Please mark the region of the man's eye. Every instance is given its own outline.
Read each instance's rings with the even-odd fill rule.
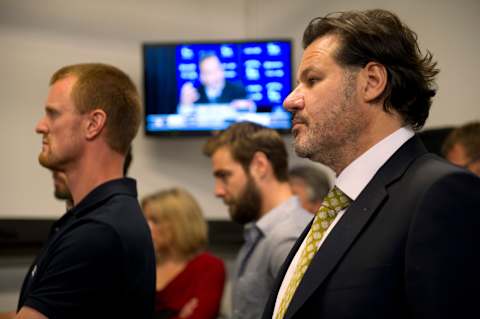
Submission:
[[[46,111],[46,115],[51,118],[53,118],[58,117],[59,113],[58,111],[50,109],[47,109]]]
[[[310,77],[312,78],[308,78],[307,81],[308,85],[312,86],[316,84],[319,80],[319,79],[315,77]]]
[[[215,174],[216,177],[223,182],[226,182],[229,178],[232,175],[226,172],[219,172]]]

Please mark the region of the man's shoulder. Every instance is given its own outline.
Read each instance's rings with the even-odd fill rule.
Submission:
[[[144,219],[143,214],[139,204],[137,198],[128,194],[118,193],[120,194],[113,194],[87,211],[84,215],[85,218],[95,222],[101,223],[117,229],[119,225],[127,226],[133,226],[139,223],[144,224]]]
[[[404,207],[408,211],[412,211],[420,207],[425,210],[425,204],[429,202],[428,207],[432,204],[441,202],[445,205],[450,205],[454,203],[463,204],[460,202],[470,201],[473,193],[480,191],[480,178],[474,175],[470,172],[460,167],[454,165],[436,155],[427,153],[414,160],[411,164],[397,179],[385,184],[387,193],[389,194],[389,200],[395,203],[396,207]],[[368,194],[378,190],[378,188],[370,188]],[[455,192],[459,189],[465,189],[460,193]],[[455,197],[452,193],[456,193]]]
[[[277,220],[273,226],[270,232],[267,234],[266,239],[268,242],[277,243],[284,241],[295,241],[300,235],[313,218],[313,215],[309,213],[301,207],[294,207],[294,208],[287,210],[281,219]]]
[[[471,192],[467,190],[466,193],[478,193],[480,189],[480,178],[469,171],[465,169],[452,164],[442,159],[435,155],[423,159],[418,163],[417,172],[417,180],[422,180],[418,184],[423,183],[424,187],[431,189],[436,189],[449,188],[453,185],[464,186],[468,185],[472,187]]]
[[[473,174],[464,169],[454,165],[448,162],[444,159],[432,153],[427,153],[416,160],[405,172],[405,179],[411,183],[411,187],[429,187],[441,180],[454,180],[470,174],[473,178]]]
[[[407,183],[410,190],[413,187],[427,187],[436,180],[450,174],[462,173],[462,169],[453,165],[437,155],[428,152],[419,138],[414,136],[403,144],[379,169],[373,178],[369,185],[375,184],[379,185],[382,184],[388,187],[392,185],[402,185]]]
[[[116,229],[107,223],[102,222],[98,220],[88,218],[80,220],[66,228],[57,241],[58,246],[70,249],[76,247],[87,254],[91,251],[110,251],[121,249],[120,241],[120,237]]]
[[[281,209],[283,210],[282,215],[275,223],[273,229],[275,233],[292,232],[296,233],[299,229],[303,230],[312,219],[313,215],[304,209],[296,196],[292,196],[287,202],[282,205]]]
[[[119,212],[124,212],[129,213],[129,215],[138,213],[142,214],[142,212],[139,204],[137,198],[126,194],[114,194],[106,200],[99,205],[92,209],[93,214],[92,215],[99,218],[105,218],[112,217],[108,214],[115,214]]]
[[[237,82],[226,81],[225,84],[224,90],[224,94],[232,94],[239,95],[243,97],[246,95],[246,91],[244,87],[241,83]]]
[[[136,245],[142,242],[150,242],[150,238],[146,222],[136,198],[129,195],[121,194],[115,194],[90,208],[82,211],[72,223],[67,228],[61,239],[67,243],[75,241],[86,246],[93,245],[97,242],[97,250],[108,249],[109,245],[118,249],[123,249],[133,241]]]
[[[121,178],[119,179],[110,180],[98,186],[94,189],[77,205],[73,207],[72,212],[79,219],[86,218],[106,222],[117,219],[119,217],[111,215],[120,211],[127,212],[131,212],[135,214],[142,213],[137,199],[136,180],[129,178]]]

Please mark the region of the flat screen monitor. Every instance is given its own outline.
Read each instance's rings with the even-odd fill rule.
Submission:
[[[153,135],[181,135],[185,136],[208,135],[214,131],[223,130],[233,123],[244,121],[252,121],[283,132],[289,131],[291,124],[291,116],[282,106],[283,101],[292,89],[292,45],[290,40],[273,39],[260,41],[222,41],[203,43],[148,43],[143,45],[145,113],[145,133]]]

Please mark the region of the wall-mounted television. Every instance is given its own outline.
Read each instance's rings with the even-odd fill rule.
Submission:
[[[224,129],[233,123],[243,121],[253,121],[283,132],[289,131],[291,124],[291,116],[282,106],[283,101],[292,89],[292,45],[290,40],[270,39],[272,40],[199,42],[181,43],[147,43],[143,45],[145,114],[145,133],[153,135],[182,135],[187,136],[208,135],[215,131]]]

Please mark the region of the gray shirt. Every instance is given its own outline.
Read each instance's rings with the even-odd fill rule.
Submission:
[[[232,301],[232,319],[257,319],[261,317],[267,300],[271,293],[275,277],[296,240],[313,217],[313,215],[304,210],[300,205],[297,197],[293,196],[285,202],[271,210],[255,223],[247,224],[244,230],[245,242],[240,251],[236,260],[233,280]]]

